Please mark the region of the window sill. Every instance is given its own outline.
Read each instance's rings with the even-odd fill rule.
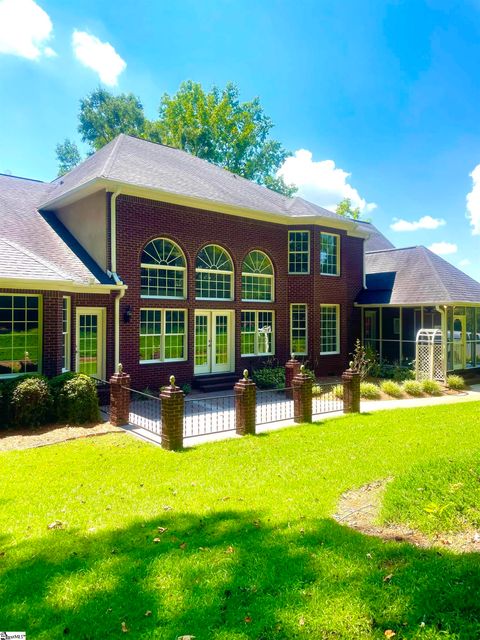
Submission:
[[[181,297],[162,296],[148,295],[143,295],[143,294],[139,297],[142,299],[166,300],[175,300],[186,301],[187,299],[185,296]]]
[[[322,276],[331,277],[340,277],[341,275],[340,273],[334,274],[322,273],[321,271],[320,275]]]
[[[240,358],[244,358],[263,357],[272,357],[276,354],[274,353],[258,353],[254,354],[241,354]]]
[[[234,302],[234,299],[232,298],[227,299],[223,298],[200,298],[196,297],[195,300],[199,301],[203,301],[222,302]]]
[[[320,355],[340,355],[340,351],[333,351],[331,352],[320,352]]]
[[[180,359],[175,359],[161,360],[157,359],[153,360],[139,360],[139,364],[141,365],[148,364],[166,364],[179,362],[183,362],[187,361],[187,358],[178,358]]]
[[[290,272],[289,270],[288,275],[299,276],[305,276],[310,275],[310,271],[306,272]]]

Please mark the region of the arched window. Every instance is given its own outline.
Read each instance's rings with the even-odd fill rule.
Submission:
[[[247,301],[273,301],[274,279],[273,265],[269,257],[261,251],[254,250],[247,255],[242,266],[242,300]]]
[[[196,262],[196,295],[197,299],[208,299],[233,300],[233,264],[231,258],[225,250],[216,245],[207,245],[198,254]]]
[[[167,298],[186,298],[186,262],[182,251],[176,244],[166,238],[157,238],[148,243],[143,250],[141,258],[141,295],[146,297]]]

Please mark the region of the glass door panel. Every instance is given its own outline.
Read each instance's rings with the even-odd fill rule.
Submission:
[[[204,374],[210,372],[210,345],[211,341],[210,334],[210,330],[209,313],[195,313],[195,337],[194,368],[195,374]]]
[[[213,354],[212,372],[224,372],[230,370],[230,363],[229,324],[230,314],[222,312],[212,312],[213,319],[215,328],[214,331],[212,348]]]
[[[81,373],[100,378],[104,378],[103,363],[103,309],[85,309],[77,308],[76,355],[76,370]]]
[[[227,311],[197,311],[195,314],[195,356],[194,369],[195,375],[204,375],[212,373],[217,373],[228,372],[232,370],[233,359],[231,353],[232,342],[231,327],[231,312]]]

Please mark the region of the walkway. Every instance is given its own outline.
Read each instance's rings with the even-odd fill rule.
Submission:
[[[411,408],[468,402],[475,401],[480,401],[480,385],[473,385],[470,390],[459,394],[436,397],[415,398],[399,400],[361,401],[361,413],[368,413],[376,411],[403,408]],[[241,437],[233,431],[226,431],[217,433],[186,438],[184,442],[185,448],[215,441]],[[124,430],[136,436],[145,441],[159,446],[161,442],[160,435],[134,425],[130,424],[125,426]],[[256,433],[263,433],[295,425],[293,419],[257,425]],[[337,411],[313,417],[313,422],[322,422],[327,419],[343,416],[343,412]],[[209,397],[213,394],[195,394],[195,400],[203,400],[207,406],[211,401]],[[233,406],[224,412],[222,419],[228,421],[233,419]],[[214,396],[222,395],[226,396],[232,392],[225,392],[225,394],[218,394]]]

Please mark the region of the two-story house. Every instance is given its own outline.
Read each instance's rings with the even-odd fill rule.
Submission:
[[[306,360],[322,376],[343,371],[360,327],[360,311],[353,305],[363,286],[364,240],[369,234],[358,224],[300,198],[288,198],[177,149],[121,135],[70,172],[48,184],[10,176],[0,176],[0,377],[36,370],[51,376],[70,369],[106,378],[121,361],[136,388],[158,388],[174,372],[179,381],[205,380],[210,376],[236,377],[245,369],[275,360],[283,364],[293,352]]]

